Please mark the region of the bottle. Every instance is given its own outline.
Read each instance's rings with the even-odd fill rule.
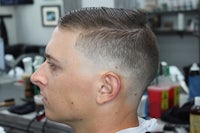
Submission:
[[[197,63],[193,63],[190,69],[190,71],[189,75],[192,76],[196,76],[200,75],[200,69]]]
[[[40,90],[38,86],[34,85],[33,84],[34,96],[34,100],[36,107],[36,109],[40,110],[43,109],[42,96],[40,94]],[[44,61],[44,57],[43,57],[39,55],[38,55],[36,56],[35,56],[33,64],[33,68],[34,72],[38,69],[43,62]]]
[[[182,31],[185,29],[185,15],[182,13],[178,13],[177,20],[177,30]]]
[[[193,63],[190,69],[189,74],[188,82],[189,88],[189,98],[190,100],[194,99],[195,96],[200,96],[200,69],[197,63]]]
[[[200,96],[196,97],[194,99],[194,107],[193,105],[190,111],[190,133],[200,133],[200,125],[199,127],[200,121]]]
[[[35,56],[33,64],[33,71],[35,72],[40,66],[43,62],[44,61],[44,57],[43,57],[39,55],[38,55],[36,56]],[[34,94],[35,95],[39,95],[40,94],[40,90],[38,86],[34,85],[33,84]]]

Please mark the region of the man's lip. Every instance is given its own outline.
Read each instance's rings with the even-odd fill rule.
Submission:
[[[46,102],[46,100],[43,96],[42,101],[44,105]]]
[[[42,102],[45,104],[47,100],[47,98],[43,95],[45,94],[40,93],[40,94],[42,97]]]

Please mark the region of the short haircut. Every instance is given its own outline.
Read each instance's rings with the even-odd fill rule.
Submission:
[[[146,18],[145,14],[139,11],[125,9],[113,8],[100,7],[96,8],[83,8],[78,10],[74,10],[67,13],[59,20],[58,27],[65,30],[77,30],[81,31],[75,47],[89,59],[96,64],[116,72],[122,76],[127,77],[132,80],[133,83],[136,84],[137,88],[143,91],[152,81],[155,77],[157,72],[159,61],[159,55],[156,37],[146,23]]]

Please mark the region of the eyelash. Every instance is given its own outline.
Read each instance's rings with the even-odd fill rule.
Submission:
[[[47,61],[48,64],[52,70],[56,70],[57,66],[53,63],[49,61]]]

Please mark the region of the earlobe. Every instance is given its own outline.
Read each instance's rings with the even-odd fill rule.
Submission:
[[[111,73],[107,73],[102,76],[102,85],[99,87],[96,101],[99,104],[103,104],[112,100],[116,98],[118,95],[120,91],[121,87],[121,82],[119,76],[117,74],[113,73],[109,72]]]

